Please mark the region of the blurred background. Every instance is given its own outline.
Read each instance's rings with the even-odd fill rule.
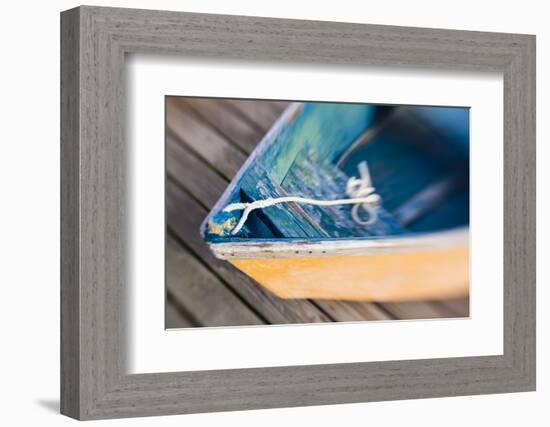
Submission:
[[[468,298],[394,303],[356,302],[329,300],[283,299],[277,298],[227,262],[214,257],[199,233],[199,226],[250,153],[287,106],[288,102],[174,97],[166,97],[166,328],[330,322],[346,321],[418,319],[464,317],[469,315]]]

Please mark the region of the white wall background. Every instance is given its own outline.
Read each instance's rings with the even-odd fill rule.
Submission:
[[[2,405],[0,415],[3,425],[67,426],[72,420],[58,415],[59,351],[59,11],[76,6],[79,2],[58,0],[46,2],[5,2],[2,6],[0,88],[0,181],[2,202],[0,212],[0,324],[2,328],[0,392]],[[477,30],[529,33],[537,35],[538,113],[538,232],[538,326],[538,391],[534,393],[447,398],[300,408],[110,421],[110,425],[124,426],[169,425],[206,426],[258,426],[310,424],[332,426],[348,422],[354,425],[461,426],[486,422],[501,426],[545,426],[550,424],[550,373],[547,362],[550,339],[548,331],[549,313],[548,269],[543,269],[544,260],[549,256],[548,226],[549,206],[545,183],[550,177],[550,169],[543,166],[549,159],[549,125],[543,120],[550,115],[548,80],[550,69],[550,30],[545,2],[529,0],[519,2],[462,0],[451,2],[415,0],[362,2],[355,0],[321,1],[195,0],[120,1],[94,1],[98,5],[234,14]]]

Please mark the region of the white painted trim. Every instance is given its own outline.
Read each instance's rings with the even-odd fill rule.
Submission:
[[[404,253],[422,250],[435,250],[468,245],[469,239],[468,227],[463,228],[435,233],[426,233],[413,236],[369,239],[350,239],[311,241],[295,239],[290,242],[285,238],[279,241],[258,239],[258,241],[251,240],[246,242],[212,243],[208,244],[217,258],[224,259],[288,258],[316,257],[325,256],[352,256],[397,253]]]

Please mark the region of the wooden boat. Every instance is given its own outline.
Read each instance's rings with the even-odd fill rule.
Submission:
[[[217,258],[225,259],[279,297],[379,301],[395,301],[460,297],[469,294],[469,110],[465,108],[328,103],[293,103],[282,115],[252,153],[201,226],[201,234]]]

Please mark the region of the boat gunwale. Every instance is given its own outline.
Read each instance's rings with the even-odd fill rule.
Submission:
[[[292,121],[295,117],[296,113],[303,107],[304,102],[295,101],[291,103],[281,114],[266,133],[261,139],[238,171],[232,179],[230,183],[222,194],[219,199],[214,205],[200,226],[200,232],[203,239],[207,234],[208,224],[210,220],[228,204],[235,188],[254,161],[267,150],[268,147],[275,141],[277,137],[282,131],[285,123]]]
[[[460,227],[455,229],[425,233],[412,233],[404,235],[382,236],[373,236],[357,238],[317,238],[313,239],[295,238],[280,238],[245,240],[233,240],[221,242],[207,242],[210,248],[218,258],[227,260],[236,259],[324,257],[337,256],[355,256],[381,254],[389,254],[415,252],[425,252],[469,245],[469,227]]]

